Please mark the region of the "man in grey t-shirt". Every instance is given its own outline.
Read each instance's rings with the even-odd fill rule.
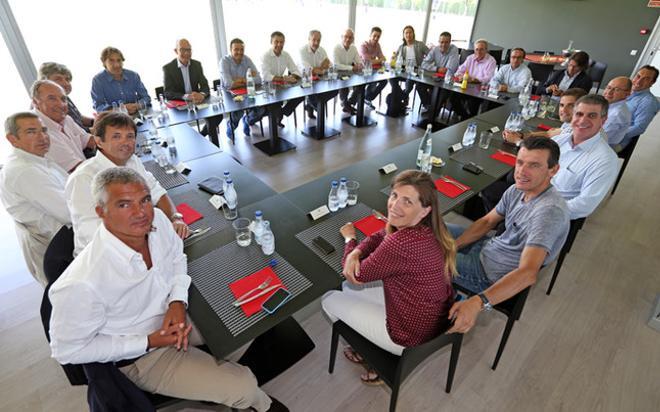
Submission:
[[[466,229],[453,225],[448,226],[456,240],[457,254],[457,274],[453,281],[478,294],[468,299],[455,303],[450,310],[449,317],[455,317],[454,325],[449,332],[465,333],[471,329],[482,309],[506,300],[535,283],[539,270],[556,258],[568,234],[570,222],[567,204],[550,182],[559,169],[559,147],[553,140],[540,137],[531,137],[524,140],[518,153],[514,175],[515,185],[510,187],[493,210]],[[485,235],[504,219],[506,229],[501,235],[490,238]]]

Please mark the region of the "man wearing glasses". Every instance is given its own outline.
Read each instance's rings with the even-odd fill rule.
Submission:
[[[522,90],[532,77],[530,69],[523,63],[526,54],[523,48],[514,48],[511,53],[510,58],[510,63],[501,67],[490,81],[490,87],[497,87],[499,92],[518,93]]]
[[[620,144],[623,140],[626,133],[631,123],[631,114],[626,103],[626,99],[629,95],[632,87],[632,81],[627,77],[621,76],[610,80],[603,93],[603,97],[608,101],[609,105],[607,120],[603,126],[603,129],[607,136],[608,143],[616,152],[621,150]]]

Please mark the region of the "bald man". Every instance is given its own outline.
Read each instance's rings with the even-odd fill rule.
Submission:
[[[334,62],[337,70],[346,72],[351,71],[356,73],[362,71],[362,65],[359,53],[354,44],[354,32],[350,29],[346,29],[341,36],[341,42],[335,46],[333,53]],[[355,114],[356,110],[353,106],[357,101],[357,95],[353,93],[348,97],[349,88],[342,88],[339,93],[344,113]]]
[[[630,95],[632,87],[632,82],[628,77],[620,76],[610,80],[603,92],[603,96],[608,101],[609,105],[607,120],[603,126],[603,129],[607,136],[608,144],[616,151],[620,151],[620,146],[631,123],[631,114],[626,103],[626,98]]]
[[[210,92],[208,81],[204,75],[202,66],[200,62],[192,59],[192,47],[189,41],[185,39],[180,39],[176,41],[174,51],[177,57],[167,64],[163,66],[163,76],[164,92],[165,98],[172,100],[192,100],[196,104],[200,104],[209,96]],[[206,125],[202,131],[203,135],[209,135],[213,143],[218,145],[218,135],[217,130],[218,126],[222,120],[222,115],[211,117],[206,119]]]

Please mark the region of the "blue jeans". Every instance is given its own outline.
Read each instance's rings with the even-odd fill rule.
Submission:
[[[454,278],[453,281],[474,293],[478,293],[490,287],[492,283],[487,277],[480,260],[480,253],[484,243],[490,238],[484,237],[475,242],[462,248],[457,254],[456,264],[458,273]],[[458,225],[448,223],[447,227],[454,239],[458,238],[466,229]]]

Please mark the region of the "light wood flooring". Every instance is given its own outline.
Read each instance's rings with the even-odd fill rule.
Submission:
[[[660,152],[660,120],[656,120],[640,143],[615,196],[607,199],[585,225],[565,262],[552,296],[544,295],[552,268],[541,274],[539,284],[533,289],[522,316],[515,326],[497,371],[490,369],[505,321],[502,315],[495,313],[480,315],[478,325],[465,337],[451,395],[444,392],[449,354],[447,350],[439,352],[407,380],[401,390],[398,411],[657,411],[660,407],[660,334],[646,325],[652,303],[660,290],[660,247],[656,244],[660,230],[660,180],[657,169]],[[42,290],[34,281],[0,294],[0,411],[86,411],[85,387],[71,387],[57,363],[50,358],[39,316],[39,306]],[[340,136],[321,143],[301,136],[292,139],[298,146],[298,150],[269,158],[248,145],[250,140],[239,136],[235,147],[223,146],[276,190],[282,191],[421,135],[422,130],[410,128],[410,118],[388,120],[376,114],[379,124],[372,128],[357,130],[344,125]],[[330,328],[315,304],[307,310],[303,325],[317,345],[314,351],[284,374],[265,385],[265,390],[285,403],[293,411],[386,411],[390,392],[386,387],[369,387],[359,383],[360,368],[339,356],[334,374],[327,374]],[[228,410],[187,402],[172,406],[166,410]],[[2,250],[3,272],[6,260],[22,261],[20,254]],[[1,230],[5,237],[13,236],[13,228],[4,223]],[[450,214],[446,219],[457,222],[462,218]],[[290,119],[285,130],[294,129]]]

